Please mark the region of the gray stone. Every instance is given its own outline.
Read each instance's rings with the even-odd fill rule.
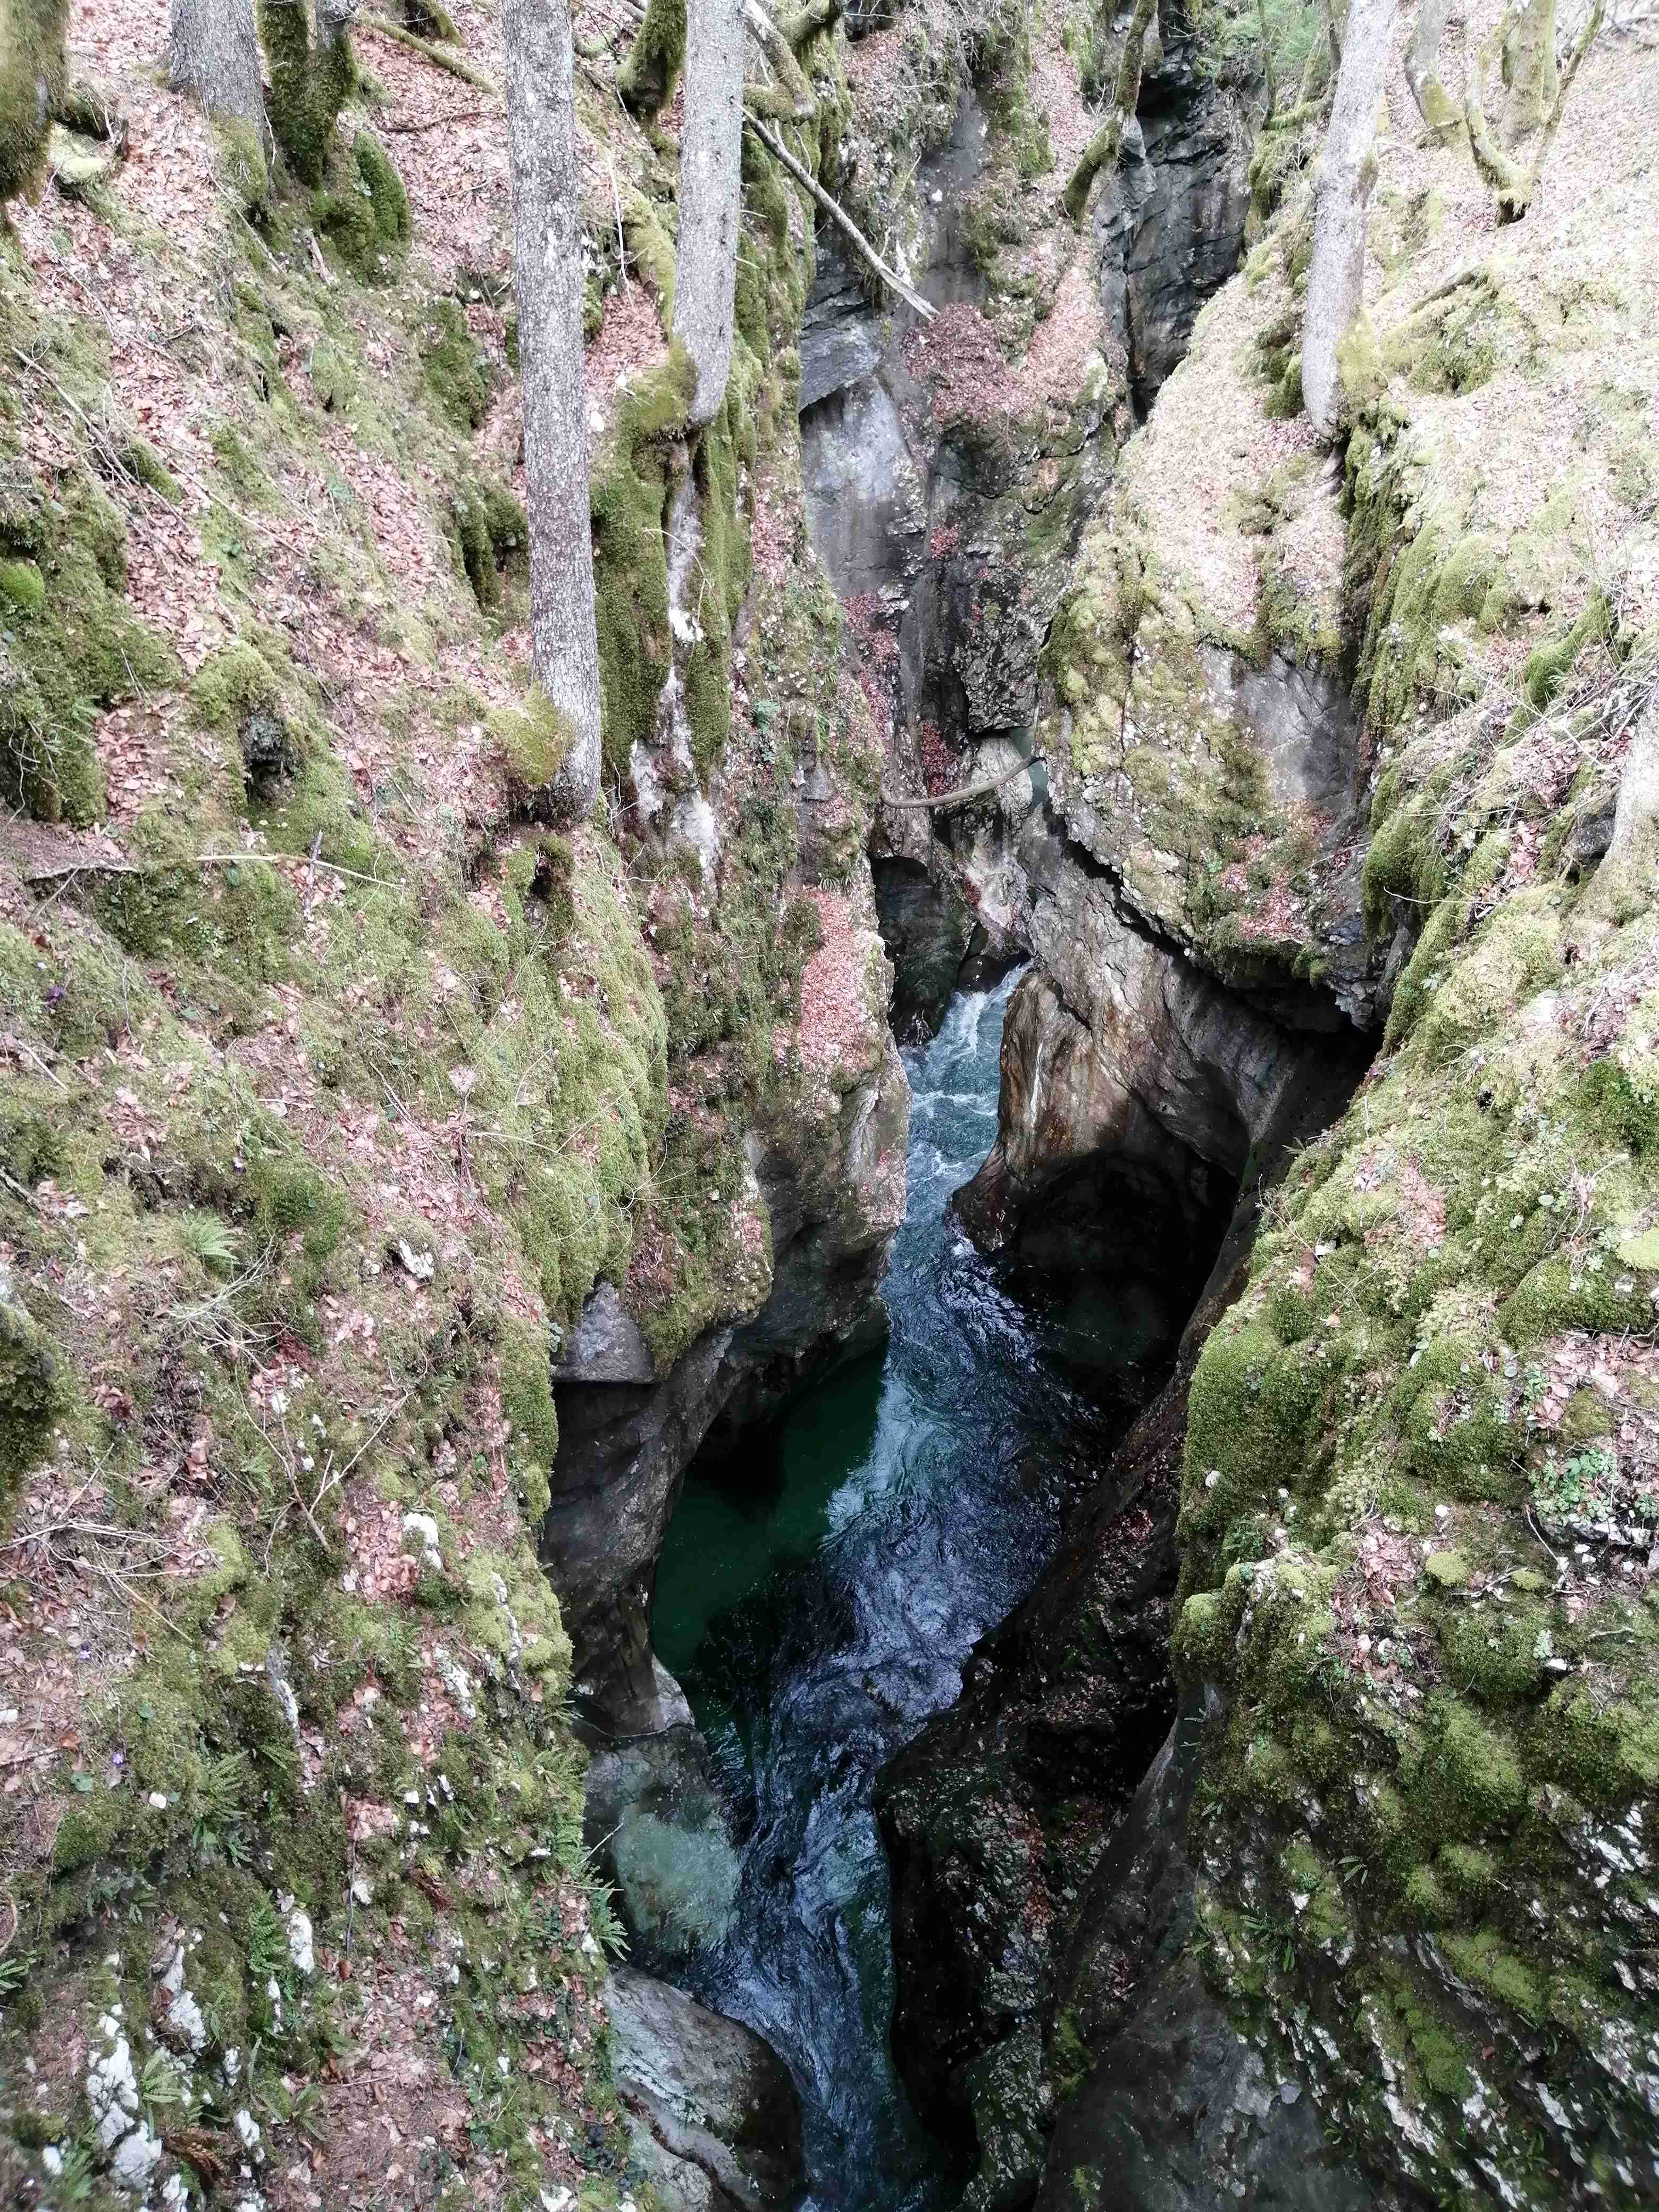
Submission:
[[[625,1312],[619,1292],[612,1284],[601,1280],[586,1303],[562,1358],[553,1363],[553,1381],[589,1383],[648,1383],[656,1380],[653,1363],[638,1324]]]
[[[875,368],[884,349],[879,319],[833,228],[826,228],[818,239],[817,276],[804,314],[799,340],[801,370],[798,406],[803,414],[830,395],[860,380]]]
[[[1132,393],[1138,414],[1144,416],[1162,384],[1180,362],[1198,311],[1237,268],[1249,205],[1248,140],[1238,129],[1236,95],[1199,63],[1194,38],[1174,9],[1162,16],[1163,59],[1143,76],[1139,101],[1139,148],[1126,137],[1124,161],[1099,187],[1093,204],[1093,227],[1104,302],[1127,358]]]
[[[1167,1251],[1176,1304],[1196,1296],[1246,1165],[1277,1153],[1291,1133],[1311,1133],[1340,1111],[1364,1065],[1367,1045],[1340,1029],[1331,1036],[1294,1029],[1223,984],[1146,927],[1123,901],[1116,881],[1050,824],[1033,826],[1019,843],[1029,903],[1022,929],[1040,964],[1017,990],[1006,1021],[997,1145],[957,1203],[965,1225],[984,1248],[1010,1251],[1029,1266],[1076,1274],[1131,1262],[1149,1249]]]
[[[973,920],[951,870],[937,864],[933,870],[909,859],[876,859],[872,864],[884,939],[895,967],[896,981],[890,1018],[896,1036],[903,1043],[920,1042],[936,1032],[957,981],[974,929]]]
[[[619,2096],[629,2114],[636,2158],[667,2212],[784,2212],[801,2181],[800,2111],[794,2087],[771,2047],[746,2027],[703,2008],[671,1986],[626,1968],[615,1968],[608,1989],[613,2068]]]
[[[1194,1878],[1182,1839],[1198,1771],[1201,1697],[1188,1700],[1134,1798],[1121,1829],[1091,1875],[1056,2000],[1093,2059],[1086,2076],[1060,2108],[1036,2202],[1039,2212],[1088,2212],[1109,2203],[1122,2212],[1390,2212],[1401,2201],[1335,2155],[1326,2142],[1315,2106],[1296,2078],[1269,2079],[1260,2052],[1237,2035],[1205,1987],[1190,1951]]]
[[[738,1892],[740,1867],[728,1809],[702,1737],[688,1720],[661,1733],[597,1750],[588,1770],[585,1820],[586,1838],[604,1874],[615,1886],[618,1907],[630,1934],[653,1958],[682,1956],[720,1941],[729,1929]]]

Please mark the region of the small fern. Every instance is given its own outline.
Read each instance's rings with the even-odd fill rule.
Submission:
[[[235,1268],[239,1256],[236,1231],[216,1214],[193,1212],[185,1215],[179,1224],[179,1234],[185,1247],[208,1268],[215,1272],[228,1273]]]
[[[590,1924],[595,1939],[608,1959],[617,1961],[626,1960],[629,1948],[628,1936],[613,1908],[613,1889],[608,1882],[595,1879],[590,1881],[587,1898]]]
[[[256,1895],[249,1909],[246,1929],[246,1967],[250,1980],[263,1990],[274,1978],[281,1987],[291,1963],[285,1925],[270,1898],[262,1891]]]

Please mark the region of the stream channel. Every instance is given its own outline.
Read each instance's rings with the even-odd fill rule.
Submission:
[[[737,1909],[723,1942],[674,1961],[672,1979],[764,2035],[787,2064],[803,2098],[808,2212],[918,2212],[951,2202],[951,2148],[929,2142],[911,2112],[888,2048],[894,1994],[887,1869],[871,1804],[881,1765],[957,1695],[969,1648],[1024,1595],[1054,1545],[1066,1472],[1103,1457],[1145,1394],[1152,1316],[1122,1286],[1043,1312],[1011,1300],[957,1225],[947,1200],[980,1164],[995,1138],[1000,1037],[1012,975],[991,991],[959,994],[934,1040],[904,1054],[913,1095],[908,1208],[883,1287],[892,1328],[884,1352],[840,1368],[798,1401],[777,1427],[691,1469],[658,1568],[654,1648],[684,1686],[732,1805],[742,1861]]]

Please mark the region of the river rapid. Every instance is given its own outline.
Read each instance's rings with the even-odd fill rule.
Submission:
[[[1044,1313],[1011,1300],[958,1228],[947,1200],[983,1159],[995,1136],[1000,1043],[1012,975],[992,990],[958,994],[935,1039],[904,1054],[913,1095],[908,1208],[883,1286],[891,1330],[884,1352],[840,1369],[804,1396],[777,1426],[692,1468],[658,1569],[654,1647],[685,1688],[733,1805],[743,1869],[738,1909],[726,1939],[668,1970],[694,1996],[759,2030],[784,2058],[803,2097],[810,2212],[923,2212],[952,2201],[947,2175],[969,2148],[931,2142],[912,2113],[888,2048],[894,1996],[887,1869],[871,1804],[877,1773],[888,1759],[957,1694],[967,1653],[1028,1589],[1055,1543],[1066,1473],[1103,1455],[1144,1394],[1148,1324],[1128,1294],[1107,1294]]]

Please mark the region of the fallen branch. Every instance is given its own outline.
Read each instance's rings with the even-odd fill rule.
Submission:
[[[933,320],[936,310],[883,260],[844,210],[786,147],[778,135],[752,114],[745,113],[744,122],[820,209],[832,219],[879,278],[926,321]]]
[[[310,258],[316,274],[325,289],[332,289],[337,281],[327,264],[314,230],[307,228],[303,234],[307,242]]]
[[[373,32],[404,46],[428,62],[499,100],[503,95],[494,80],[460,54],[450,52],[376,15],[363,16],[357,28]]]
[[[329,862],[316,856],[245,851],[184,855],[173,859],[142,862],[94,857],[40,866],[25,866],[20,872],[24,881],[33,885],[86,873],[122,876],[159,875],[190,866],[227,866],[258,863],[275,866],[283,860],[382,888],[395,888],[396,878],[382,878]]]
[[[936,811],[957,806],[994,793],[1022,774],[1042,766],[1041,756],[1029,760],[1021,760],[1000,775],[940,795],[913,798],[882,793],[882,804],[894,809]]]
[[[4,1169],[0,1169],[0,1182],[11,1190],[15,1195],[33,1210],[40,1211],[40,1202],[34,1194]]]

